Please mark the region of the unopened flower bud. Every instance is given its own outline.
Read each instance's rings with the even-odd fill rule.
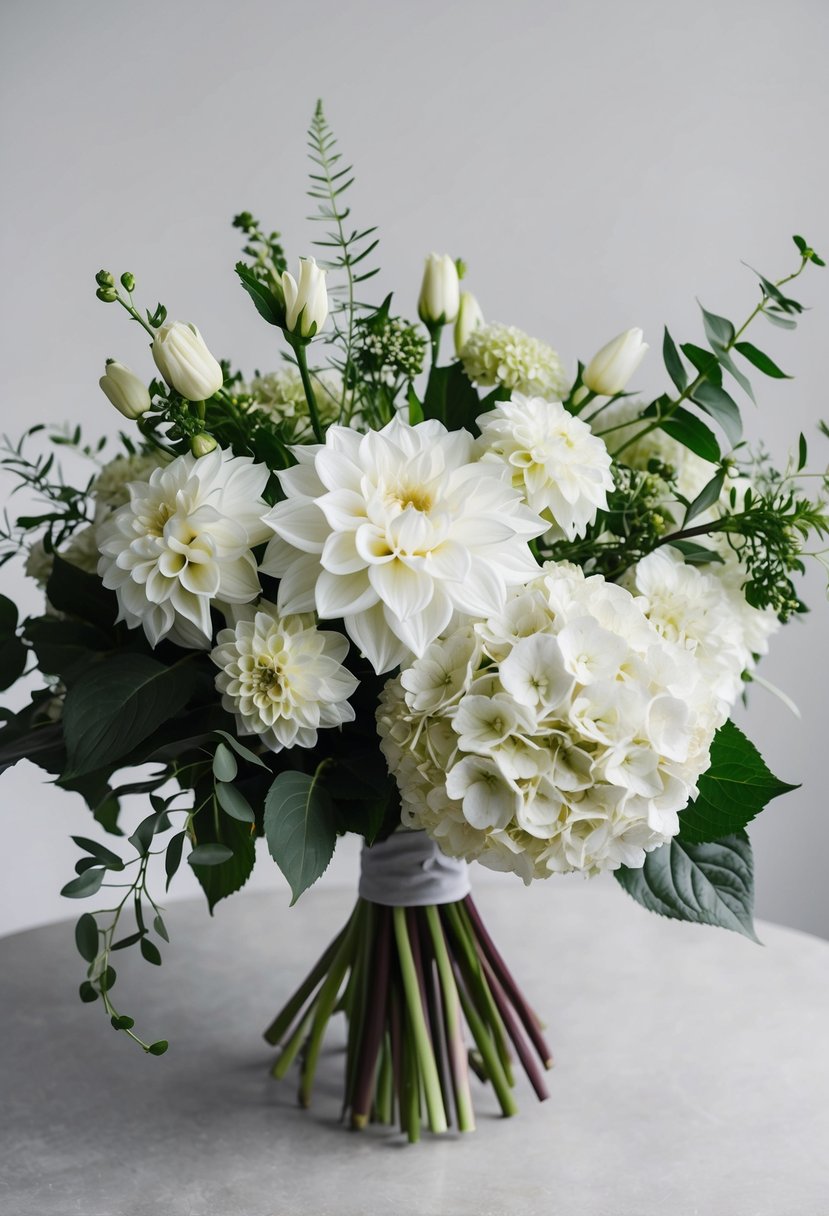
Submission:
[[[200,433],[190,438],[190,449],[193,455],[198,458],[206,455],[218,446],[216,439],[212,436],[206,433]]]
[[[611,396],[623,391],[632,376],[640,364],[649,347],[643,340],[643,332],[641,328],[632,328],[619,335],[597,352],[584,370],[582,377],[583,383],[596,395]]]
[[[96,295],[98,299],[104,302],[115,302],[117,299],[117,293],[114,288],[109,288],[99,287],[96,292]]]
[[[95,280],[99,287],[107,288],[108,287],[114,287],[115,281],[113,275],[108,271],[102,269],[95,275]]]
[[[455,320],[459,311],[460,293],[458,270],[455,262],[448,254],[440,255],[432,253],[426,259],[418,307],[419,316],[427,327],[449,324]]]
[[[151,400],[147,387],[141,379],[126,366],[114,360],[108,360],[104,376],[100,378],[99,383],[107,398],[124,417],[133,420],[141,416],[150,408]]]
[[[454,330],[454,339],[456,354],[460,355],[471,334],[484,323],[483,313],[474,295],[468,292],[462,292],[460,296],[460,302]]]
[[[313,337],[322,330],[328,315],[329,307],[326,283],[326,271],[318,267],[314,258],[301,258],[298,283],[288,271],[283,272],[281,280],[285,299],[286,315],[285,327],[287,331],[303,338]]]
[[[152,354],[157,367],[167,384],[190,401],[202,401],[214,395],[222,387],[223,377],[221,366],[208,349],[197,327],[190,323],[177,321],[163,325],[157,330],[152,346]]]
[[[125,272],[121,275],[120,280],[121,284],[128,293],[132,293],[135,288],[135,278],[133,274],[129,272]]]

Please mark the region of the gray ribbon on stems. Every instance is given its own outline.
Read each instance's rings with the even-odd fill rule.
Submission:
[[[423,831],[397,830],[386,840],[369,847],[363,844],[359,896],[371,902],[394,907],[419,907],[457,902],[470,893],[470,886],[467,861],[446,856],[434,841]]]

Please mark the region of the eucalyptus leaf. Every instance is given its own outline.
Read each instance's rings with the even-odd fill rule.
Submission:
[[[218,782],[231,782],[236,778],[238,771],[238,765],[232,750],[224,743],[219,743],[213,758],[212,768],[213,774]]]
[[[233,856],[233,851],[225,845],[220,843],[206,843],[196,845],[189,854],[187,859],[190,866],[215,866],[227,861]]]
[[[88,868],[77,877],[66,884],[61,890],[60,894],[65,897],[72,898],[85,898],[97,893],[102,884],[106,871],[103,867]]]
[[[222,730],[217,730],[214,733],[222,738],[229,747],[241,758],[250,763],[268,770],[268,766],[261,756],[258,755],[242,744],[232,735]]]
[[[689,504],[684,517],[683,526],[687,525],[692,519],[719,501],[725,478],[725,470],[720,468],[706,484],[694,500]]]
[[[680,393],[686,388],[688,381],[688,376],[677,347],[666,326],[663,338],[663,361],[670,377],[675,386]]]
[[[235,820],[251,824],[255,823],[255,814],[247,800],[235,786],[229,783],[221,783],[216,786],[216,796],[219,804],[225,812]]]
[[[186,838],[186,832],[182,831],[171,838],[167,846],[165,857],[165,868],[167,879],[166,890],[169,890],[170,884],[178,869],[181,861],[184,842]]]
[[[119,856],[105,846],[86,837],[73,835],[71,838],[78,847],[89,853],[96,862],[111,870],[120,871],[124,870],[124,862]]]
[[[742,436],[742,423],[739,409],[736,403],[725,390],[710,383],[704,381],[695,389],[692,398],[702,409],[718,422],[732,447],[739,443]]]
[[[89,913],[84,913],[77,922],[75,928],[75,941],[79,953],[86,962],[92,964],[99,953],[99,936],[97,923],[93,915]]]
[[[162,965],[162,957],[156,945],[146,937],[142,937],[140,945],[140,950],[143,957],[146,961],[156,966]]]
[[[679,407],[667,418],[660,422],[660,427],[664,432],[703,459],[713,464],[718,463],[722,457],[719,443],[713,431],[700,419],[689,411]],[[651,417],[650,407],[644,413],[644,417]]]
[[[780,379],[785,378],[793,378],[786,373],[766,354],[749,342],[737,342],[733,348],[764,374],[772,378]]]

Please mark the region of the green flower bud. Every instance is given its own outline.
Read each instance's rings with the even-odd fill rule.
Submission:
[[[95,281],[101,288],[114,287],[115,283],[114,278],[110,272],[105,270],[100,270],[95,277]]]
[[[104,302],[115,302],[117,299],[117,293],[113,287],[99,287],[96,292],[96,295],[98,299]]]
[[[124,272],[121,276],[120,281],[122,286],[127,292],[132,293],[135,288],[135,279],[133,274],[129,272]]]
[[[198,458],[206,455],[217,447],[217,442],[214,437],[206,433],[199,433],[191,438],[190,443],[190,447],[192,454]]]

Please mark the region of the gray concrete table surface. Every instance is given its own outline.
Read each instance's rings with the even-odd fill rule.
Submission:
[[[284,893],[241,895],[219,906],[213,922],[194,900],[171,905],[165,917],[173,940],[160,970],[121,954],[117,992],[144,1036],[170,1038],[167,1056],[150,1058],[110,1029],[99,1005],[83,1006],[75,996],[83,965],[74,952],[71,921],[0,940],[2,988],[0,1210],[7,1216],[368,1216],[378,1213],[501,1216],[818,1216],[829,1214],[829,943],[793,931],[761,924],[762,949],[732,933],[666,921],[638,908],[613,882],[553,881],[531,887],[478,884],[478,905],[527,993],[545,1017],[558,1064],[550,1076],[551,1099],[540,1106],[522,1082],[518,1116],[504,1120],[489,1089],[476,1085],[477,1132],[430,1138],[413,1147],[386,1129],[354,1134],[338,1123],[342,1033],[326,1046],[312,1110],[294,1106],[295,1080],[277,1083],[267,1074],[272,1055],[259,1033],[340,924],[352,904],[353,892],[320,886],[289,911]]]

